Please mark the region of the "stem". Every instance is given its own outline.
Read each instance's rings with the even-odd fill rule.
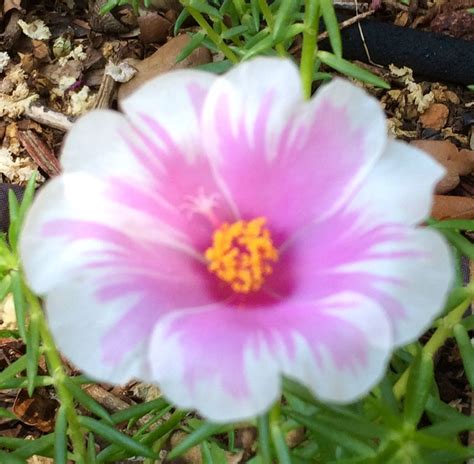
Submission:
[[[62,407],[65,411],[69,426],[68,431],[78,463],[82,464],[86,464],[86,451],[83,433],[82,433],[74,407],[73,397],[67,388],[64,381],[66,377],[62,362],[46,323],[40,303],[37,297],[31,293],[30,289],[26,289],[26,295],[30,305],[31,314],[36,316],[38,320],[40,334],[42,341],[45,355],[49,365],[50,373],[53,378],[55,387]]]
[[[212,27],[207,21],[204,17],[199,11],[183,2],[187,9],[189,13],[203,30],[205,31],[208,36],[214,43],[224,55],[230,61],[235,64],[239,62],[238,56],[225,44],[223,40]]]
[[[267,24],[270,33],[274,30],[274,19],[273,14],[266,0],[258,0],[259,6],[262,12],[264,18]],[[275,47],[280,56],[286,56],[287,53],[282,43],[277,43]]]
[[[303,34],[303,40],[301,57],[300,70],[302,81],[304,95],[306,99],[310,99],[314,72],[315,62],[315,58],[317,50],[317,40],[319,25],[319,3],[315,0],[305,0],[305,17],[304,22],[306,31]]]
[[[439,348],[443,346],[447,339],[453,336],[453,328],[462,318],[464,314],[473,300],[473,296],[470,296],[454,309],[440,321],[439,326],[430,339],[424,346],[422,350],[422,356],[431,358],[435,355]],[[411,369],[409,366],[396,383],[393,390],[396,398],[399,399],[405,395],[408,379]]]

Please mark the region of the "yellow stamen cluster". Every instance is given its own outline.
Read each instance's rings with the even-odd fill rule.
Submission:
[[[262,287],[265,277],[272,273],[271,262],[278,261],[278,251],[273,245],[269,230],[264,227],[266,219],[261,217],[248,221],[240,220],[229,225],[225,223],[214,232],[212,246],[206,250],[205,256],[209,263],[208,270],[214,273],[223,281],[228,283],[236,293],[247,293],[258,290]]]

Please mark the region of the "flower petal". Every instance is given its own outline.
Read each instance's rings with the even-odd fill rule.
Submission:
[[[435,185],[444,175],[445,169],[431,157],[420,150],[403,142],[390,140],[383,155],[365,180],[351,204],[359,210],[371,213],[374,218],[411,225],[417,224],[428,217],[431,210]]]
[[[212,86],[206,99],[203,117],[203,142],[214,161],[217,173],[243,218],[265,216],[273,229],[287,234],[317,218],[325,217],[344,203],[370,170],[382,152],[386,141],[385,118],[378,102],[354,85],[339,79],[322,88],[310,102],[303,103],[299,92],[291,91],[288,86],[295,87],[296,71],[287,64],[287,71],[279,60],[256,61],[237,67],[232,80],[226,75]],[[269,87],[262,92],[262,81]]]
[[[321,223],[315,223],[282,249],[280,262],[267,282],[268,287],[278,294],[290,294],[302,300],[324,298],[340,292],[352,292],[364,295],[379,304],[390,318],[394,331],[394,343],[398,346],[414,340],[426,330],[433,319],[442,309],[453,280],[453,265],[448,245],[440,235],[433,230],[417,229],[395,223],[376,221],[369,211],[344,210],[339,212]]]
[[[222,305],[173,315],[159,323],[152,338],[149,358],[153,379],[159,383],[163,393],[179,406],[185,408],[195,408],[210,420],[222,422],[242,420],[264,412],[277,399],[280,388],[280,371],[302,381],[324,400],[347,401],[365,394],[383,373],[391,345],[391,336],[388,322],[382,311],[369,301],[356,295],[339,295],[324,302],[283,302],[265,307],[242,308]]]
[[[149,81],[121,102],[121,108],[137,128],[149,137],[151,141],[159,145],[172,143],[177,146],[183,155],[189,157],[202,155],[202,150],[198,142],[200,134],[200,118],[205,98],[209,90],[218,77],[213,74],[197,70],[177,70],[159,76]]]

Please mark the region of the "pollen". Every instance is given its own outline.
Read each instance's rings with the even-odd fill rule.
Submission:
[[[278,252],[272,241],[270,231],[264,227],[267,219],[261,217],[248,221],[240,220],[231,224],[224,223],[214,232],[212,246],[206,250],[205,255],[208,262],[208,270],[230,286],[237,293],[249,293],[259,290],[262,286],[266,277],[272,273],[272,264],[278,260]]]

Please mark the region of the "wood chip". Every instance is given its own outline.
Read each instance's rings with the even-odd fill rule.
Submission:
[[[51,150],[42,139],[41,137],[31,130],[24,131],[18,131],[18,137],[22,145],[30,156],[47,175],[51,177],[59,174],[61,170],[59,161]]]

